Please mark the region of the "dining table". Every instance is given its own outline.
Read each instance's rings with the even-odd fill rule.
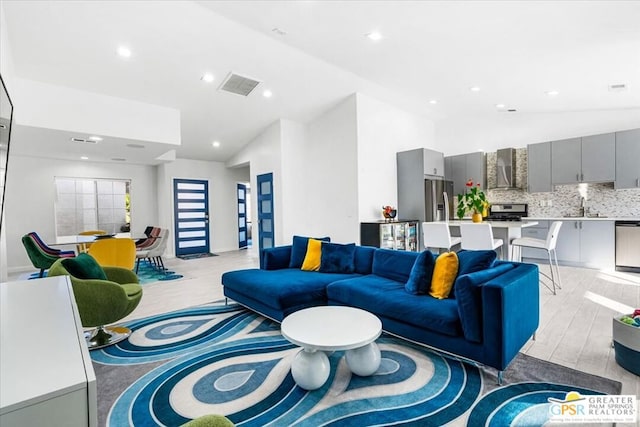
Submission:
[[[102,235],[82,235],[60,236],[57,237],[54,243],[49,243],[46,245],[53,247],[69,246],[72,245],[78,247],[82,247],[85,245],[90,244],[98,240],[108,238],[128,238],[134,240],[145,239],[149,236],[142,234],[134,234],[127,232],[122,233],[118,233]]]
[[[511,252],[511,240],[522,237],[522,228],[532,227],[538,224],[538,222],[529,220],[523,221],[488,221],[482,221],[491,225],[492,231],[495,239],[503,239],[503,251],[501,251],[503,260],[509,259]],[[454,236],[460,237],[460,225],[464,223],[469,223],[472,221],[463,219],[450,221],[448,223],[451,235]]]

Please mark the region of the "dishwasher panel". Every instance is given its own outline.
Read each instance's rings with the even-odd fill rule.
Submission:
[[[615,258],[616,270],[621,271],[625,271],[640,272],[640,221],[616,221],[616,249]]]

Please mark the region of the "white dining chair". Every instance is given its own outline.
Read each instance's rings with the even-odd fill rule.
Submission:
[[[503,247],[503,239],[494,239],[491,225],[487,223],[464,223],[460,225],[461,238],[462,238],[461,248],[467,250],[495,250],[500,248],[500,258],[504,260]]]
[[[555,296],[557,288],[562,290],[556,251],[556,245],[559,232],[562,225],[562,221],[554,221],[550,227],[546,239],[542,239],[527,237],[517,238],[511,241],[512,248],[511,252],[511,260],[521,260],[521,251],[522,247],[534,248],[544,250],[547,252],[549,262],[550,272],[549,276],[540,270],[540,274],[551,281],[552,286],[550,288],[541,278],[541,283],[551,290]],[[552,253],[555,264],[555,273],[554,270],[554,263],[552,260]]]
[[[422,222],[422,228],[423,244],[425,249],[433,248],[451,250],[451,248],[461,243],[462,239],[459,237],[452,237],[450,233],[449,224],[446,222]]]

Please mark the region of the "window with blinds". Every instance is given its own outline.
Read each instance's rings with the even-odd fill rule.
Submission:
[[[128,231],[130,220],[130,180],[120,180],[55,177],[55,191],[56,195],[55,206],[56,236],[60,237],[76,235],[82,231],[91,230],[103,230],[109,233],[117,233],[123,230]]]

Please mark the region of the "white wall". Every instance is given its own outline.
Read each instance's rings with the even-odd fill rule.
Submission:
[[[640,108],[634,109],[573,112],[531,113],[522,112],[510,113],[505,112],[482,116],[466,117],[456,117],[435,122],[437,149],[448,155],[467,153],[482,149],[487,152],[495,151],[500,148],[517,147],[524,147],[528,144],[588,135],[599,134],[640,127]]]
[[[288,203],[296,203],[298,212],[293,219],[288,217],[290,233],[299,235],[330,236],[334,242],[359,242],[357,150],[356,99],[355,93],[307,125],[305,143],[296,147],[287,164],[289,174],[296,182],[288,198]]]
[[[208,181],[209,213],[210,250],[214,252],[224,252],[238,249],[237,194],[236,183],[249,180],[246,169],[240,168],[236,169],[228,168],[221,162],[202,161],[178,159],[174,162],[158,166],[158,201],[160,208],[157,226],[170,229],[170,237],[167,245],[166,256],[170,257],[175,256],[174,224],[173,179],[195,179]]]
[[[158,205],[156,201],[156,172],[154,166],[146,166],[119,164],[107,164],[46,159],[11,155],[7,178],[5,206],[5,222],[3,222],[3,234],[6,230],[7,252],[7,266],[9,271],[16,271],[32,267],[20,238],[28,232],[35,231],[47,242],[55,242],[55,227],[54,206],[55,198],[54,177],[76,177],[122,179],[131,179],[131,196],[132,232],[141,233],[147,225],[157,223]]]
[[[382,220],[381,206],[386,205],[397,206],[397,173],[396,152],[419,148],[425,148],[436,149],[434,124],[423,116],[416,115],[371,97],[361,94],[357,94],[357,132],[358,136],[357,149],[359,221]]]
[[[16,111],[15,119],[20,125],[85,133],[178,145],[181,143],[180,128],[180,111],[176,109],[78,90],[25,79],[16,79],[15,99]]]

